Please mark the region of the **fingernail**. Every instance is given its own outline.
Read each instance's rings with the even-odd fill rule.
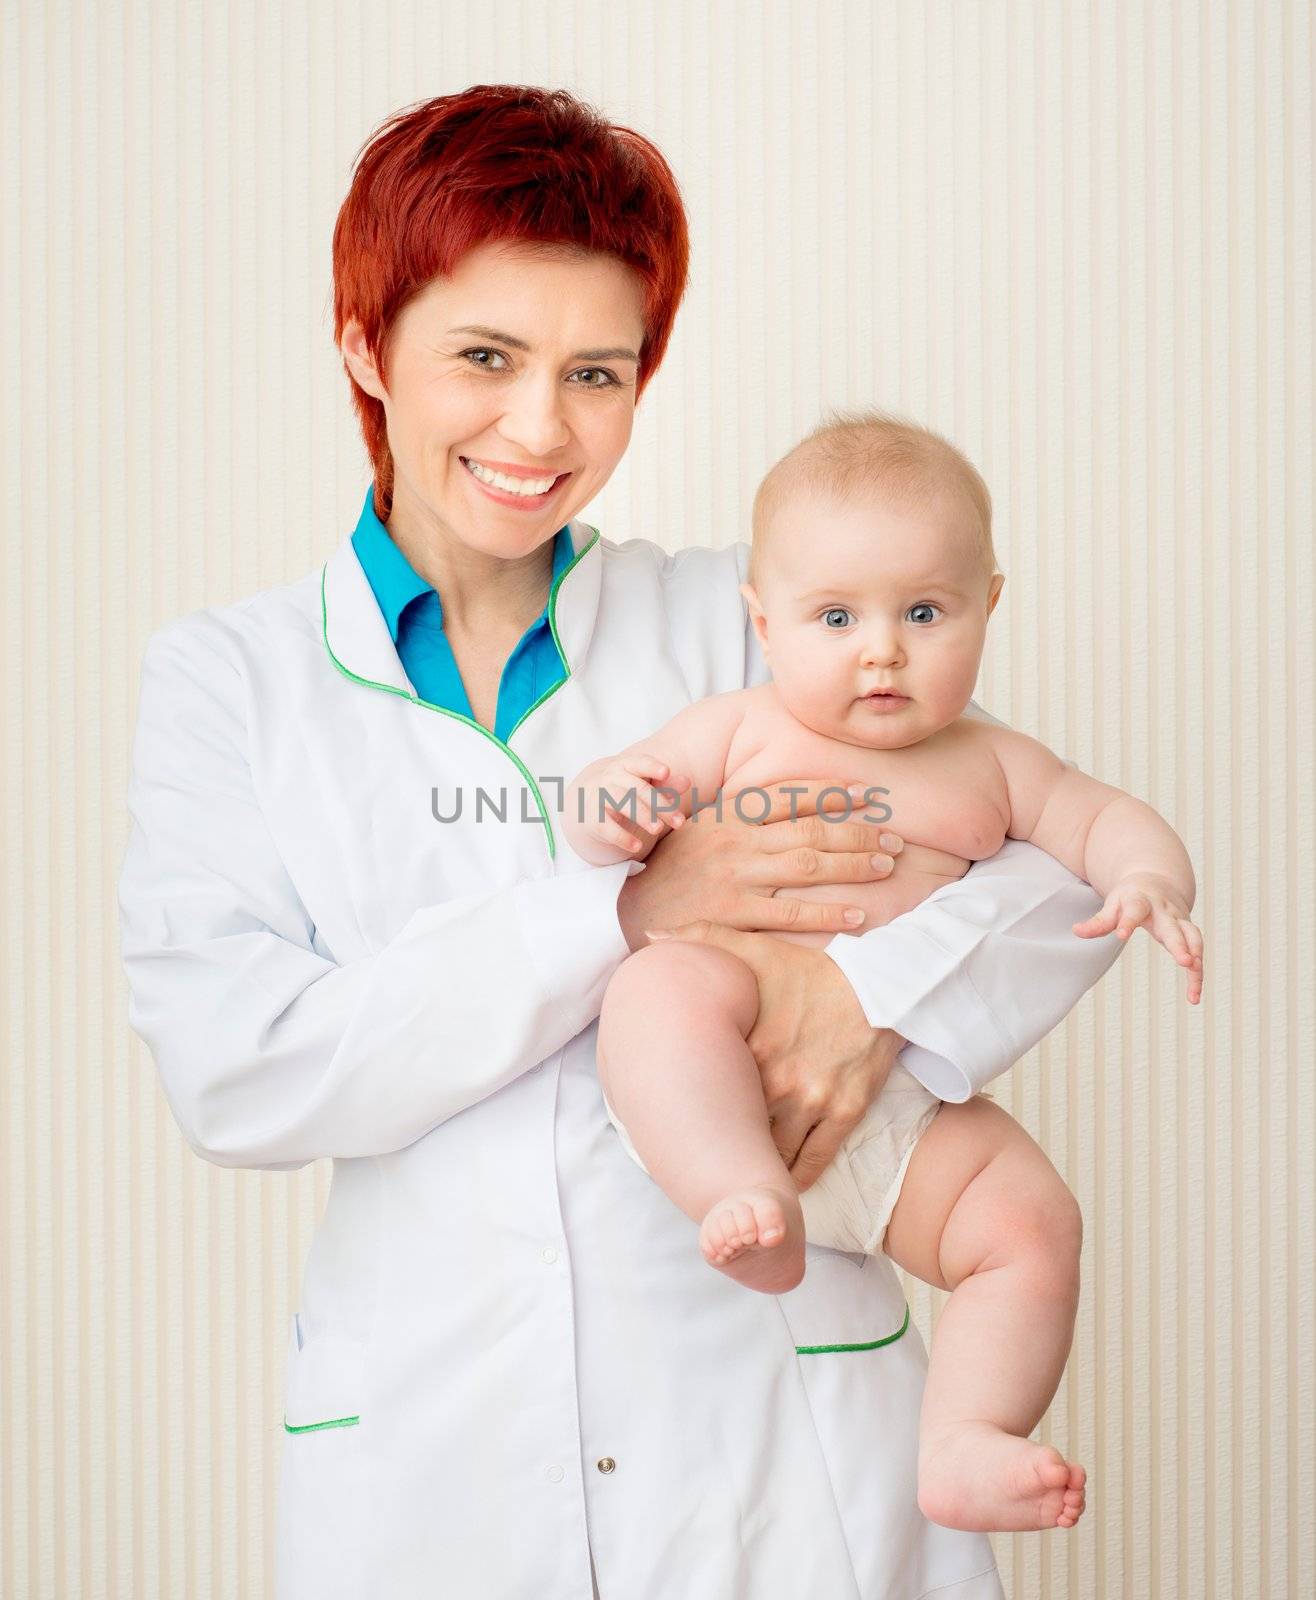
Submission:
[[[645,929],[646,936],[649,940],[654,941],[669,939],[674,936],[670,931],[662,930],[653,930]]]
[[[872,855],[870,859],[872,866],[879,871],[888,871],[894,868],[894,862],[891,857],[882,855]]]
[[[896,853],[902,848],[902,841],[899,836],[883,833],[879,838],[879,842],[883,849]]]
[[[857,925],[863,923],[865,919],[865,913],[861,910],[856,908],[852,908],[845,911],[844,915],[844,919],[848,924]]]
[[[847,785],[847,792],[851,797],[862,799],[867,792],[868,785],[860,783]]]

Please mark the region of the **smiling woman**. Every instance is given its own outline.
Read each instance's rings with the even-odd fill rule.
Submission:
[[[855,906],[796,896],[801,885],[869,883],[890,875],[899,845],[878,824],[816,815],[822,782],[801,783],[761,825],[707,818],[658,845],[643,871],[586,865],[560,839],[561,778],[705,697],[765,680],[741,595],[749,548],[703,548],[702,529],[669,529],[676,555],[643,538],[612,542],[578,518],[627,450],[636,404],[665,352],[687,271],[686,223],[671,171],[652,144],[560,91],[483,85],[399,112],[364,149],[334,232],[335,328],[373,472],[357,521],[321,569],[277,588],[182,618],[152,635],[143,670],[120,903],[132,1023],[153,1051],[172,1108],[193,1150],[219,1165],[287,1170],[332,1157],[335,1172],[290,1329],[277,1551],[280,1600],[377,1594],[578,1597],[648,1597],[752,1594],[755,1600],[930,1595],[996,1600],[1001,1591],[985,1537],[932,1525],[916,1505],[917,1409],[927,1361],[888,1260],[813,1250],[804,1282],[778,1300],[741,1291],[689,1250],[691,1225],[621,1150],[599,1094],[594,1027],[609,978],[654,929],[735,943],[757,978],[756,1058],[774,1081],[775,1138],[801,1188],[814,1180],[900,1059],[935,1095],[966,1099],[1051,1027],[1113,957],[1068,931],[1097,898],[1041,851],[1009,847],[892,925],[849,938]],[[824,950],[765,937],[787,927],[836,935]],[[464,790],[508,805],[450,804]]]
[[[384,408],[392,480],[389,533],[424,577],[465,605],[468,590],[514,582],[517,560],[537,550],[605,485],[630,442],[644,329],[644,284],[636,271],[612,257],[522,243],[489,243],[473,248],[447,277],[433,281],[408,302],[390,332],[386,385],[359,318],[348,318],[340,338],[344,360],[355,382]],[[600,333],[611,365],[601,365]]]

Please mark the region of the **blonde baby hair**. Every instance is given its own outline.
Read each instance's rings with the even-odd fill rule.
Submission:
[[[997,571],[992,535],[992,503],[987,485],[973,464],[944,437],[911,421],[877,410],[834,411],[769,470],[758,489],[752,511],[753,538],[748,581],[756,584],[771,526],[780,512],[800,495],[813,493],[850,503],[876,494],[904,505],[926,505],[949,490],[962,496],[974,524],[971,533],[987,579]]]

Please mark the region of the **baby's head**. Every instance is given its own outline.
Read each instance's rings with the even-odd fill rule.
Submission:
[[[948,441],[919,426],[881,413],[840,415],[807,437],[769,471],[755,497],[749,582],[742,589],[779,693],[796,719],[824,735],[871,748],[897,748],[922,740],[960,717],[973,695],[988,619],[1003,586],[991,542],[991,497],[979,473]]]

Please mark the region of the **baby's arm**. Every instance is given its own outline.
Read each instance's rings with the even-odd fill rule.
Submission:
[[[1087,881],[1107,898],[1099,913],[1073,928],[1083,938],[1115,933],[1124,940],[1142,923],[1188,972],[1188,1000],[1197,1004],[1203,986],[1203,936],[1189,918],[1197,887],[1185,846],[1168,823],[1150,806],[1065,764],[1040,742],[1008,729],[994,727],[984,730],[1004,776],[1010,808],[1009,836],[1033,843]]]
[[[667,828],[678,828],[690,814],[694,800],[711,801],[722,784],[732,739],[745,715],[749,692],[733,691],[701,700],[682,710],[652,736],[588,766],[566,787],[563,822],[568,841],[578,856],[594,865],[644,859]]]

